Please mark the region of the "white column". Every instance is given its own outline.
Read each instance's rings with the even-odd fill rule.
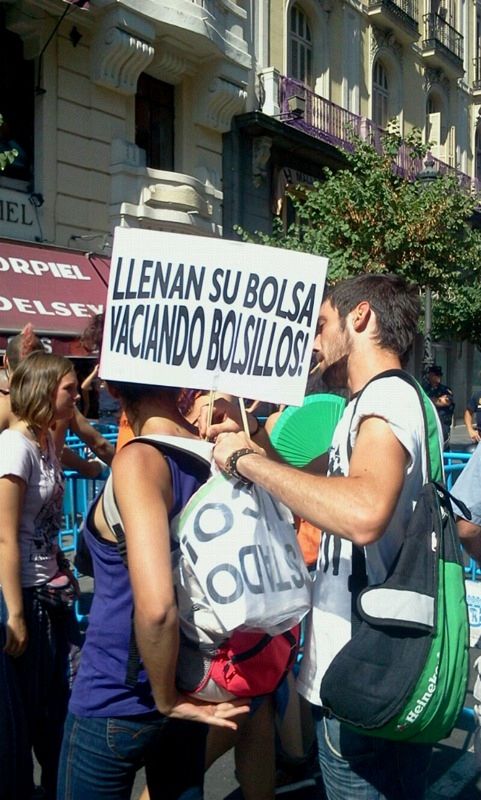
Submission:
[[[259,71],[259,80],[263,82],[264,94],[264,100],[262,108],[262,112],[270,116],[276,116],[280,114],[279,97],[279,82],[280,74],[276,68],[270,67]]]

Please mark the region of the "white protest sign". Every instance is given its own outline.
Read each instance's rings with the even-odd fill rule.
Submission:
[[[326,258],[247,243],[161,232],[116,228],[114,239],[100,370],[100,375],[106,379],[221,391],[248,398],[298,406],[303,402],[317,320],[327,269]]]

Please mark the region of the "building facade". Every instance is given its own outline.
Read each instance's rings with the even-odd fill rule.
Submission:
[[[273,213],[282,209],[282,187],[302,178],[308,182],[318,175],[318,164],[331,165],[339,159],[337,149],[346,146],[350,130],[363,137],[378,138],[381,131],[394,124],[402,137],[415,128],[422,130],[425,142],[431,142],[431,153],[440,172],[453,171],[467,188],[481,186],[481,3],[466,0],[264,0],[253,4],[255,38],[256,105],[253,115],[236,117],[232,138],[239,132],[239,143],[227,144],[243,161],[244,174],[250,162],[254,189],[247,213],[239,220],[234,186],[232,211],[226,208],[225,233],[236,223],[251,229],[253,224],[268,231]],[[400,165],[408,176],[423,166],[406,160]],[[270,184],[270,202],[266,205],[262,190],[263,179]]]
[[[224,205],[224,235],[235,235],[235,227],[270,232],[276,214],[287,224],[293,219],[286,191],[298,185],[306,187],[322,175],[323,166],[341,166],[343,149],[348,145],[350,132],[377,142],[382,131],[393,126],[404,136],[417,127],[428,143],[438,172],[453,172],[467,190],[479,191],[481,180],[481,3],[471,0],[284,0],[261,0],[253,5],[255,90],[256,104],[246,113],[235,117],[231,131],[225,134],[224,159],[225,190]],[[458,402],[457,413],[461,418],[473,378],[473,350],[470,346],[437,341],[433,355],[444,368],[445,380],[453,383]],[[398,165],[407,177],[419,173],[424,164],[404,156]],[[411,367],[419,375],[423,355],[420,341]]]
[[[338,167],[351,129],[362,136],[378,137],[380,131],[395,122],[402,135],[418,126],[431,146],[437,169],[454,171],[465,185],[476,187],[481,175],[481,0],[153,0],[0,0],[0,112],[5,120],[0,132],[0,150],[17,149],[17,159],[0,177],[0,270],[4,278],[19,274],[37,288],[47,281],[40,265],[51,263],[50,280],[71,251],[109,256],[115,225],[216,236],[235,237],[237,224],[246,229],[270,231],[275,215],[289,223],[291,211],[285,191],[297,185],[309,187],[326,166]],[[470,392],[470,354],[439,343],[437,357],[462,396]],[[40,322],[42,330],[63,331],[60,318],[48,308],[39,317],[23,295],[18,300],[10,327],[5,322],[0,332],[12,333],[24,322]],[[81,332],[92,306],[101,307],[104,297],[91,297],[92,303],[77,304],[75,327]],[[24,251],[12,267],[12,242],[42,249],[32,253],[33,268]],[[0,310],[5,311],[12,298],[0,290]],[[407,162],[400,166],[409,174],[423,166]],[[2,238],[11,248],[2,255]]]
[[[14,333],[31,321],[39,333],[66,336],[81,333],[91,314],[103,310],[113,232],[117,225],[216,236],[222,235],[223,166],[222,161],[223,134],[230,129],[232,117],[246,110],[252,70],[249,15],[243,3],[227,0],[0,0],[0,110],[4,123],[0,130],[0,151],[16,150],[17,158],[0,176],[0,270],[2,274],[0,336]]]
[[[93,250],[102,247],[116,225],[189,231],[204,235],[220,235],[222,228],[222,136],[230,127],[232,117],[245,110],[251,62],[248,45],[248,18],[243,4],[226,0],[94,0],[86,4],[53,0],[0,0],[1,108],[5,123],[2,133],[4,140],[16,144],[20,154],[13,166],[0,176],[0,235],[70,247],[82,240],[94,242]]]

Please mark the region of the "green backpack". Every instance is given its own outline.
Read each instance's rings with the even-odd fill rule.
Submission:
[[[391,370],[377,376],[373,380],[393,376],[403,379],[415,389],[422,406],[428,455],[428,479],[422,489],[396,560],[383,584],[367,587],[364,550],[354,546],[351,579],[353,636],[332,661],[322,681],[320,692],[323,714],[335,717],[360,733],[392,740],[426,743],[434,743],[448,736],[453,729],[464,702],[468,676],[469,628],[464,582],[464,570],[451,502],[461,505],[444,489],[442,461],[435,408],[414,379],[409,374],[399,370]],[[469,511],[464,506],[461,513],[470,519]]]

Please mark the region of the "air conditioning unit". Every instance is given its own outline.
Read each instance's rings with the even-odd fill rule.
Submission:
[[[294,95],[289,98],[287,102],[288,108],[289,113],[296,117],[301,117],[304,115],[305,111],[306,102],[304,97],[298,95]]]

